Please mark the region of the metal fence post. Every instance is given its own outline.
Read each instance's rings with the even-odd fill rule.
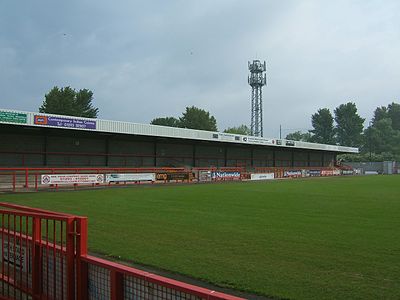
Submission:
[[[66,260],[67,266],[67,300],[74,300],[75,298],[75,241],[75,217],[68,217],[66,224],[66,256],[67,262]]]
[[[88,297],[88,264],[81,258],[87,255],[87,226],[88,222],[87,217],[77,217],[76,229],[77,233],[76,246],[76,259],[77,263],[76,264],[77,268],[76,273],[77,271],[77,300],[86,300]]]
[[[42,268],[42,263],[41,240],[41,218],[37,217],[33,217],[32,232],[32,281],[33,299],[42,299],[42,276],[41,272]]]
[[[110,293],[111,291],[111,300],[119,300],[124,298],[123,282],[124,278],[123,274],[114,269],[110,271],[111,288]]]

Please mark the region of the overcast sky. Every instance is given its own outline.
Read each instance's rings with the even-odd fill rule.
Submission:
[[[357,105],[360,115],[369,120],[375,108],[400,99],[400,0],[355,1],[267,1],[191,0],[171,1],[96,1],[92,0],[44,1],[0,0],[0,108],[36,111],[43,101],[45,93],[55,86],[70,86],[77,89],[88,88],[94,92],[94,105],[100,109],[100,118],[148,124],[154,117],[179,116],[186,106],[194,105],[207,110],[216,117],[219,129],[250,123],[250,87],[247,83],[248,70],[247,62],[254,59],[267,60],[267,85],[264,89],[264,137],[275,137],[279,135],[279,124],[283,129],[283,135],[295,130],[311,129],[310,116],[323,106],[332,110],[340,104],[352,101]]]

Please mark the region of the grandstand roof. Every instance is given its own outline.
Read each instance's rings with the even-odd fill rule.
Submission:
[[[358,148],[304,142],[273,138],[265,138],[250,136],[217,132],[180,128],[169,127],[154,125],[98,119],[94,119],[59,115],[38,113],[4,109],[0,109],[0,124],[7,124],[19,126],[27,126],[56,128],[70,130],[79,130],[111,133],[137,135],[195,140],[241,144],[254,145],[261,145],[273,147],[305,149],[347,153],[358,153]]]

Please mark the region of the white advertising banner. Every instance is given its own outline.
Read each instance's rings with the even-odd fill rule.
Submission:
[[[214,179],[218,180],[221,179],[232,179],[230,180],[236,179],[240,179],[240,177],[241,173],[237,171],[215,171],[211,173],[211,178]]]
[[[302,171],[300,170],[286,170],[288,171],[284,171],[284,177],[301,177],[302,175]]]
[[[104,175],[102,174],[48,174],[44,175],[41,175],[41,184],[90,184],[103,183],[104,181]]]
[[[156,174],[154,173],[118,173],[120,174],[114,173],[116,174],[106,174],[106,182],[119,182],[140,181],[155,181],[156,179]]]
[[[274,179],[274,173],[254,173],[256,174],[251,174],[251,180],[269,180]]]

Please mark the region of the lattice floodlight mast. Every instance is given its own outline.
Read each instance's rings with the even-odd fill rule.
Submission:
[[[266,65],[265,60],[262,64],[259,60],[253,60],[253,63],[248,62],[248,66],[250,73],[248,77],[248,84],[252,87],[251,104],[251,135],[263,137],[263,121],[262,98],[262,88],[266,83],[266,75],[265,73],[266,69]]]

